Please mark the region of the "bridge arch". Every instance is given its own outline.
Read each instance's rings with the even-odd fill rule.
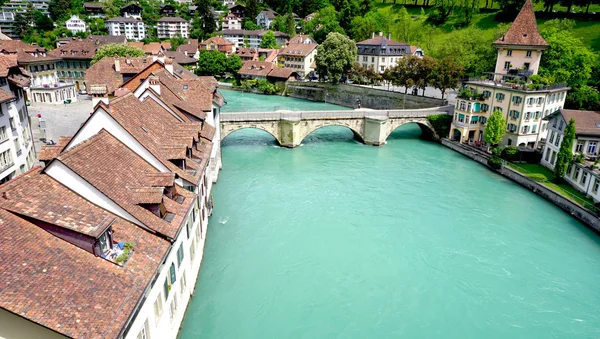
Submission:
[[[401,119],[390,122],[390,127],[385,138],[386,141],[390,135],[397,129],[404,125],[408,124],[413,123],[417,124],[420,128],[422,132],[422,137],[430,139],[439,137],[432,126],[427,119],[421,119],[417,120],[409,119],[411,120]]]
[[[335,126],[344,127],[348,129],[353,132],[354,138],[358,139],[362,142],[364,142],[364,138],[362,132],[364,129],[364,119],[354,121],[346,122],[334,120],[330,121],[321,121],[317,123],[313,122],[307,122],[301,132],[300,137],[301,142],[305,140],[309,135],[322,128],[326,127]]]
[[[264,126],[260,126],[256,125],[258,126],[237,126],[234,128],[230,128],[222,129],[221,140],[221,141],[225,140],[226,137],[233,133],[246,129],[253,129],[262,131],[266,132],[271,136],[274,138],[278,145],[282,144],[281,143],[276,132],[275,134],[272,128],[268,128]]]

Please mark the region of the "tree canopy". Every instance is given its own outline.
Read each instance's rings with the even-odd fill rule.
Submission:
[[[228,59],[224,53],[217,51],[202,50],[200,53],[198,63],[198,68],[196,72],[199,75],[223,77],[227,72],[233,74],[237,73],[243,64],[239,56],[234,55],[229,58]]]
[[[143,50],[128,45],[118,44],[108,44],[101,47],[97,50],[95,55],[91,62],[92,65],[105,57],[114,57],[115,55],[121,57],[142,57],[146,55]]]
[[[260,48],[273,49],[278,47],[277,45],[275,36],[273,32],[273,31],[268,30],[270,31],[265,32],[260,43]]]
[[[350,70],[357,56],[357,48],[354,41],[343,35],[335,32],[329,34],[324,42],[318,47],[316,59],[316,64],[318,73],[322,80],[326,74],[331,82],[337,83],[342,76],[347,74]]]
[[[505,133],[506,127],[506,121],[503,117],[501,111],[495,110],[491,115],[487,121],[487,124],[484,131],[484,138],[486,142],[491,145],[496,145],[500,143]]]
[[[575,140],[576,134],[575,121],[571,118],[564,131],[563,139],[559,150],[554,168],[554,172],[555,176],[558,180],[562,179],[566,173],[568,165],[572,162],[573,158],[573,153],[572,153],[574,138]]]
[[[329,34],[333,32],[345,34],[344,29],[340,25],[338,18],[339,14],[333,6],[328,6],[318,11],[316,15],[313,19],[306,23],[304,27],[304,33],[311,34],[317,43],[322,43],[326,39]]]

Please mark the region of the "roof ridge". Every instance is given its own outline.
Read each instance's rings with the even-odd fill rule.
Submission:
[[[60,160],[69,158],[91,145],[95,142],[111,134],[102,127],[97,133],[90,137],[82,141],[74,146],[70,149],[65,151],[57,156],[56,159]]]

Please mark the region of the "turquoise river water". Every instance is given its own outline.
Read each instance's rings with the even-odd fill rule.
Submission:
[[[325,127],[310,135],[298,149],[277,148],[274,139],[265,132],[247,129],[233,133],[222,142],[223,168],[214,191],[215,208],[210,223],[203,262],[194,298],[189,305],[179,339],[306,338],[600,338],[600,237],[544,199],[443,146],[418,139],[421,130],[412,124],[396,129],[384,147],[365,146],[353,140],[351,132],[343,127]]]

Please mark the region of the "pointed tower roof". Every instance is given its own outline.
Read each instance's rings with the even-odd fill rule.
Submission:
[[[494,42],[494,45],[511,45],[534,46],[548,46],[548,44],[539,33],[531,0],[527,0],[506,34]]]

